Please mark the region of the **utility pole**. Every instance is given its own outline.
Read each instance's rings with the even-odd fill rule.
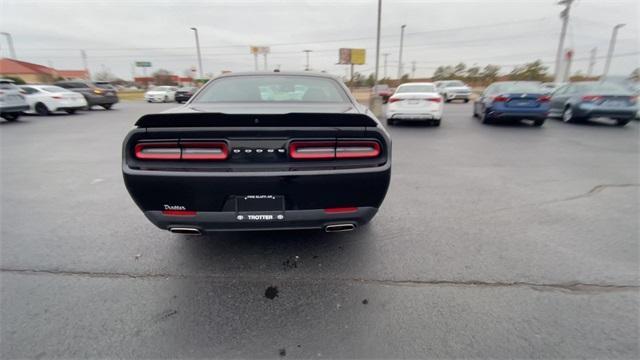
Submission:
[[[267,55],[266,51],[263,55],[264,59],[264,71],[267,71],[268,66],[267,59]]]
[[[402,58],[403,48],[403,44],[404,30],[406,26],[407,25],[402,25],[401,28],[400,46],[399,51],[399,55],[398,74],[398,79],[401,79],[403,70]]]
[[[612,35],[610,40],[608,52],[606,60],[603,74],[603,78],[606,77],[609,71],[610,66],[614,51],[617,37],[618,30],[622,27],[626,25],[624,24],[618,24],[613,27]]]
[[[412,75],[411,77],[415,79],[416,63],[416,61],[412,61]]]
[[[375,70],[374,81],[374,85],[377,85],[378,81],[379,73],[379,69],[380,47],[381,24],[381,20],[382,0],[378,0],[377,24],[376,47]]]
[[[596,62],[597,48],[598,47],[594,47],[590,52],[590,59],[587,74],[587,78],[589,78],[592,76],[594,67]]]
[[[14,47],[12,36],[10,33],[6,32],[0,32],[0,34],[6,37],[10,52],[11,56],[11,58],[16,59],[17,59]]]
[[[555,82],[557,83],[561,82],[560,79],[562,75],[561,67],[562,59],[562,55],[564,47],[564,43],[567,29],[568,25],[569,17],[571,6],[574,0],[561,0],[557,3],[560,5],[565,5],[565,9],[561,11],[560,16],[563,22],[556,56],[555,73]]]
[[[306,53],[306,62],[305,71],[310,71],[310,59],[309,61],[310,52],[312,52],[312,50],[307,49],[302,51]]]
[[[194,31],[197,51],[198,62],[199,66],[199,75],[200,79],[204,79],[203,74],[202,62],[200,46],[199,41],[198,28],[194,27],[189,28]]]
[[[87,57],[85,50],[80,50],[83,63],[84,69],[88,78],[87,80],[90,80],[91,78],[89,73]]]
[[[565,63],[564,74],[562,78],[562,82],[566,82],[570,80],[570,71],[572,63],[573,55],[574,53],[572,49],[567,49],[565,53]]]
[[[385,53],[383,54],[384,58],[384,74],[383,78],[387,78],[387,62],[389,54],[390,53]]]

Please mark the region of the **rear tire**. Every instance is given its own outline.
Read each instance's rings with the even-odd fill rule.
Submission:
[[[631,120],[629,119],[616,119],[616,126],[622,127],[627,125]]]
[[[572,123],[578,121],[577,117],[575,115],[572,110],[571,106],[566,106],[562,113],[562,121],[566,123]]]
[[[468,103],[469,101],[469,99],[464,99],[464,103]]]
[[[493,119],[488,115],[486,109],[481,115],[480,117],[481,123],[487,125],[492,123],[493,121]]]
[[[441,122],[441,120],[439,119],[437,120],[432,121],[432,125],[436,127],[439,127]]]
[[[105,104],[101,105],[105,110],[109,110],[111,109],[113,104]]]
[[[387,122],[388,125],[393,126],[395,124],[395,120],[391,119],[392,118],[387,118],[386,122]]]
[[[46,116],[50,114],[50,112],[47,106],[43,103],[37,103],[35,106],[35,110],[38,115],[42,116]]]
[[[540,127],[545,123],[545,122],[544,118],[543,120],[536,120],[533,122],[533,126]]]
[[[77,109],[69,109],[65,110],[67,113],[71,115],[76,113]]]

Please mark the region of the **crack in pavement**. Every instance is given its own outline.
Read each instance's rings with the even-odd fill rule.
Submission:
[[[517,206],[510,207],[497,209],[489,212],[489,213],[493,213],[522,208],[546,205],[575,200],[589,197],[599,193],[608,188],[619,188],[636,187],[640,187],[640,184],[634,184],[631,183],[627,184],[600,184],[595,186],[587,192],[581,194],[563,198],[545,201],[543,202],[529,203]]]
[[[36,269],[0,268],[0,273],[8,273],[32,275],[82,276],[96,278],[160,279],[204,279],[222,281],[271,281],[276,280],[286,282],[335,282],[356,283],[387,286],[417,287],[434,286],[473,287],[494,288],[523,287],[541,291],[558,290],[573,293],[595,293],[629,291],[640,291],[640,285],[606,283],[602,284],[574,282],[559,283],[511,282],[492,282],[476,280],[407,280],[356,278],[344,278],[336,277],[332,278],[320,277],[299,277],[288,275],[283,276],[279,275],[269,276],[262,274],[227,275],[211,274],[185,274],[149,273],[106,272]]]

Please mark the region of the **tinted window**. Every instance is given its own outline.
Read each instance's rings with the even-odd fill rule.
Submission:
[[[235,76],[217,79],[204,88],[195,100],[196,102],[319,102],[323,103],[338,102],[348,102],[348,97],[338,82],[332,79],[316,77],[303,76],[269,75],[267,76]]]
[[[433,85],[405,85],[400,87],[399,87],[396,92],[397,93],[419,93],[432,92],[436,92],[435,86]]]
[[[504,84],[502,89],[502,91],[506,92],[519,93],[533,93],[542,91],[541,87],[539,83],[531,82],[516,82],[518,83]]]

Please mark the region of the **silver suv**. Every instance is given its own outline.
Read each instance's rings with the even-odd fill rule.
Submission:
[[[22,113],[24,111],[29,110],[29,106],[26,101],[19,88],[15,85],[13,80],[7,79],[0,79],[0,117],[1,117],[8,121],[16,121]]]

